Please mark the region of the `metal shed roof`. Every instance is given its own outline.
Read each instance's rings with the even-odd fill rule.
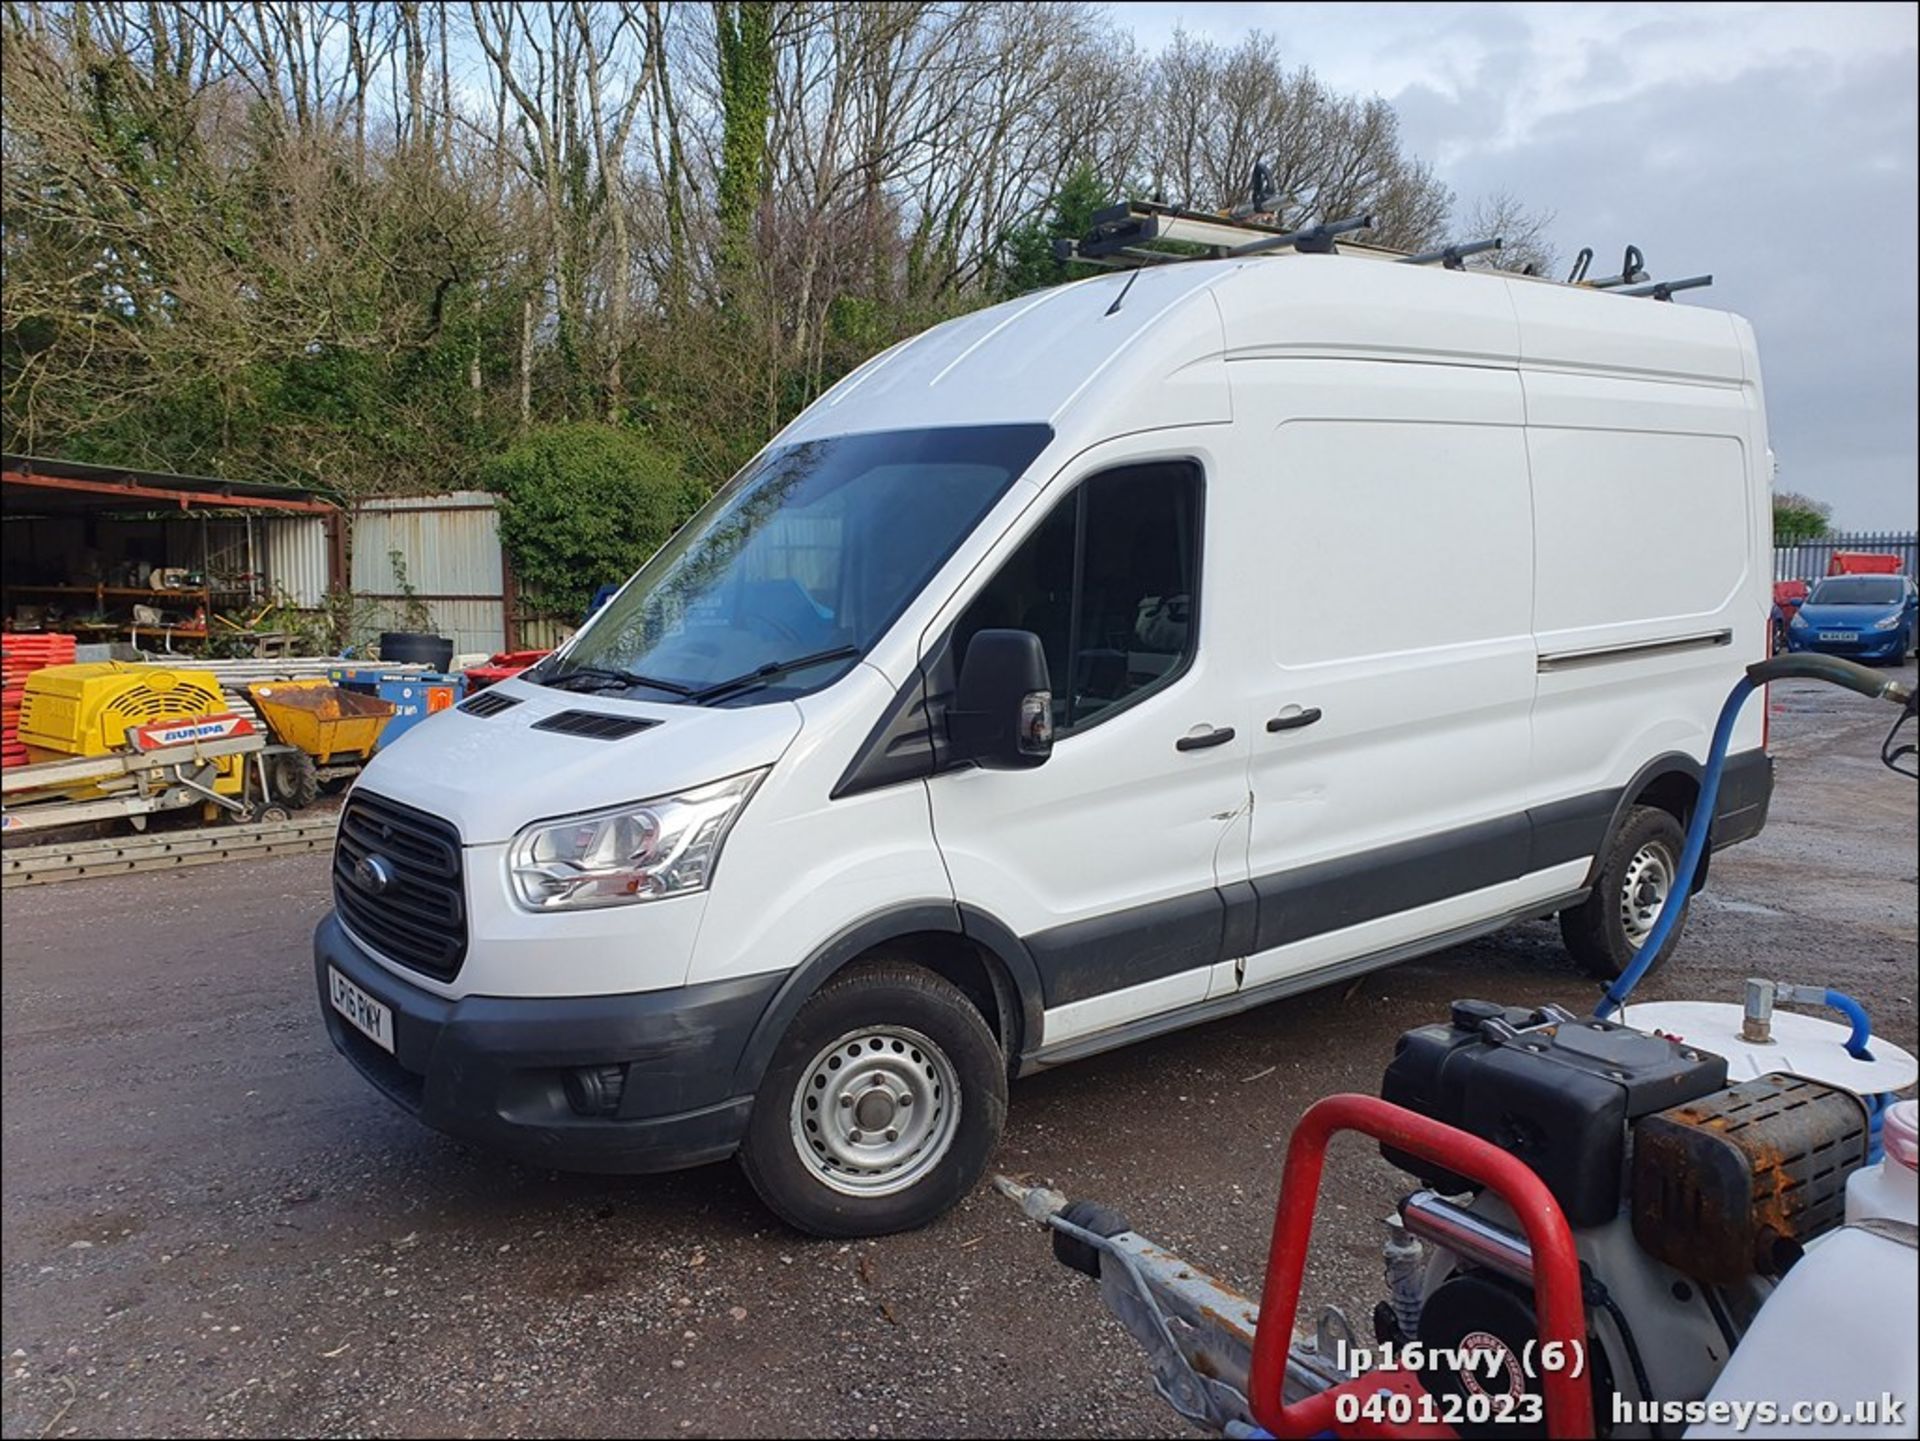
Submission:
[[[191,476],[9,454],[0,457],[0,494],[4,494],[8,511],[149,513],[164,510],[229,509],[328,514],[339,510],[339,502],[321,490],[265,482]]]

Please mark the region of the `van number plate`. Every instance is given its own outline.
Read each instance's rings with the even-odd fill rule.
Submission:
[[[1820,631],[1817,636],[1821,641],[1846,643],[1855,642],[1858,638],[1856,633],[1843,631]]]
[[[391,1009],[357,987],[336,969],[329,966],[328,971],[330,998],[333,1008],[370,1039],[391,1054],[395,1049]]]

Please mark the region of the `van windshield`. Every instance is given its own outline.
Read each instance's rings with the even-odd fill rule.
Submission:
[[[766,452],[718,493],[553,657],[526,677],[548,685],[626,691],[648,690],[704,704],[805,693],[837,679],[868,650],[1053,436],[1049,427],[1039,424],[892,431],[805,441]]]
[[[1896,605],[1904,599],[1904,583],[1897,578],[1856,576],[1830,579],[1820,582],[1809,598],[1808,603],[1818,605]]]

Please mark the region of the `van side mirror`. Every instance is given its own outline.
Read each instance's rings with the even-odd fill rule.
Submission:
[[[948,734],[956,758],[976,763],[984,769],[1025,769],[1043,764],[1051,753],[1053,735],[1050,681],[1043,646],[1038,636],[1026,630],[984,629],[973,635],[964,657],[953,702],[947,713]]]

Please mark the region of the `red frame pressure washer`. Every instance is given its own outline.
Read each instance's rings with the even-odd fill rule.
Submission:
[[[1569,1223],[1545,1183],[1520,1159],[1466,1132],[1372,1096],[1348,1093],[1329,1096],[1312,1105],[1294,1130],[1286,1155],[1253,1346],[1248,1400],[1255,1419],[1273,1436],[1452,1434],[1448,1428],[1418,1423],[1400,1427],[1337,1421],[1340,1397],[1351,1394],[1364,1397],[1418,1383],[1412,1373],[1370,1374],[1288,1405],[1283,1388],[1328,1142],[1336,1132],[1355,1131],[1487,1187],[1510,1208],[1528,1238],[1533,1254],[1533,1291],[1541,1345],[1535,1355],[1584,1358],[1587,1332],[1579,1261]],[[1591,1382],[1585,1364],[1541,1368],[1547,1434],[1558,1439],[1594,1435]]]

